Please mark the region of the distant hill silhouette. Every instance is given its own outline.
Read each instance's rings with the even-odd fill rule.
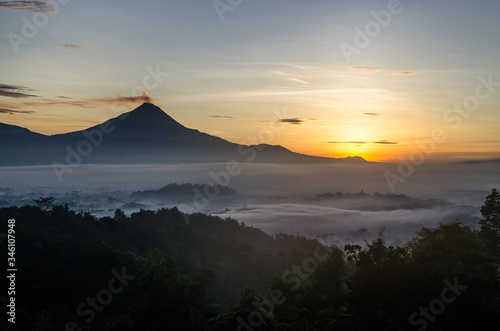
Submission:
[[[140,164],[163,163],[203,163],[236,161],[241,162],[278,163],[319,163],[342,162],[367,162],[360,157],[341,159],[317,157],[295,153],[281,146],[263,145],[242,146],[202,132],[184,127],[158,107],[149,103],[145,103],[134,110],[82,131],[48,136],[32,132],[24,128],[0,123],[0,152],[2,156],[0,165],[43,165],[57,163],[64,164]]]
[[[169,200],[173,200],[181,202],[186,201],[193,201],[195,198],[195,191],[203,192],[205,190],[207,185],[201,184],[193,184],[189,183],[179,184],[173,183],[156,190],[152,190],[136,191],[130,194],[130,197],[136,199],[154,199],[162,201]],[[215,184],[212,185],[208,185],[211,190],[217,190],[217,197],[230,196],[237,196],[237,191],[229,187]]]
[[[422,199],[414,198],[401,194],[383,194],[379,193],[369,194],[362,192],[352,194],[339,192],[335,193],[329,193],[319,194],[315,196],[316,199],[330,201],[332,206],[354,210],[369,210],[373,211],[388,210],[413,209],[424,209],[455,205],[454,203],[441,199]],[[462,206],[465,208],[469,208],[471,206]]]

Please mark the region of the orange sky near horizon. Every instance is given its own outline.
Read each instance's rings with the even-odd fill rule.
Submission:
[[[387,10],[387,3],[365,0],[350,2],[300,1],[247,3],[234,9],[221,19],[209,1],[155,1],[154,5],[137,8],[135,1],[71,1],[59,11],[33,36],[17,44],[8,38],[0,38],[0,122],[20,126],[44,134],[56,134],[82,130],[134,109],[146,100],[150,100],[183,125],[240,144],[265,143],[281,145],[297,153],[330,157],[360,156],[370,161],[398,162],[419,150],[419,144],[432,138],[432,130],[441,129],[448,136],[425,157],[432,162],[449,162],[472,159],[500,158],[500,79],[498,31],[500,2],[482,1],[480,5],[468,1],[405,2],[386,26],[380,26],[377,32],[358,32],[377,23],[372,13]],[[20,7],[0,6],[0,29],[22,36],[23,18],[32,19],[39,8],[30,2]],[[281,128],[271,139],[258,139],[259,133],[277,125]]]

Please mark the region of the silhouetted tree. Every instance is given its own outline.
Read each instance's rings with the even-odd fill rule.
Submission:
[[[497,270],[493,253],[487,249],[487,242],[479,237],[478,233],[469,227],[458,222],[442,224],[436,228],[423,228],[409,245],[411,249],[411,264],[412,278],[409,282],[413,288],[408,294],[414,297],[415,306],[425,306],[432,300],[438,298],[445,285],[443,281],[447,280],[452,283],[457,283],[467,288],[450,304],[446,305],[446,311],[433,322],[432,326],[437,329],[464,330],[478,329],[479,319],[487,325],[498,325],[499,292],[500,288],[497,277]],[[480,327],[484,330],[495,329],[492,327]]]
[[[357,330],[415,330],[408,318],[416,312],[435,304],[441,297],[446,284],[459,284],[461,293],[452,300],[448,291],[445,310],[429,320],[429,330],[495,330],[500,324],[500,287],[498,249],[500,229],[500,196],[493,189],[482,207],[481,232],[457,222],[442,224],[434,228],[423,228],[409,244],[402,246],[387,246],[381,232],[379,238],[365,246],[347,245],[343,249],[321,247],[317,241],[298,236],[279,234],[272,237],[253,227],[241,225],[238,221],[200,214],[191,214],[189,227],[176,208],[153,211],[142,210],[128,217],[119,209],[113,217],[96,217],[87,212],[77,213],[66,205],[53,205],[54,197],[36,199],[37,206],[0,208],[0,223],[12,218],[20,220],[16,227],[22,234],[19,238],[16,258],[24,270],[15,278],[18,284],[16,312],[21,330],[61,330],[68,321],[76,321],[83,329],[119,331],[180,329],[185,330]],[[101,310],[89,326],[75,310],[84,299],[100,294],[109,283],[110,271],[126,266],[127,274],[138,277]],[[0,304],[5,305],[8,298],[0,293]],[[0,287],[7,288],[6,278],[0,278]],[[0,330],[7,329],[4,322],[0,322]]]
[[[47,210],[51,207],[53,203],[56,199],[55,197],[50,196],[48,197],[41,197],[38,199],[34,200],[34,201],[38,206],[40,208],[43,210]]]
[[[481,208],[481,213],[483,217],[479,222],[481,226],[480,234],[482,238],[486,239],[490,244],[491,248],[497,257],[500,258],[500,195],[496,189],[492,189],[492,193],[487,196],[484,204]]]
[[[209,317],[214,315],[215,311],[211,296],[210,288],[214,280],[214,274],[209,271],[199,271],[192,275],[181,275],[175,261],[157,249],[153,249],[144,265],[142,270],[143,274],[139,289],[140,293],[137,309],[138,319],[142,329],[153,330],[165,330],[169,329],[176,330],[200,330]]]
[[[409,253],[407,247],[387,246],[381,232],[379,238],[368,245],[367,249],[361,250],[356,245],[347,247],[348,256],[351,261],[355,261],[354,273],[348,282],[350,293],[350,305],[356,318],[360,324],[361,329],[398,330],[405,326],[409,308],[408,299],[409,289],[414,286],[408,282],[408,275]]]
[[[116,209],[114,215],[114,219],[117,221],[125,221],[127,218],[124,212],[120,209]]]

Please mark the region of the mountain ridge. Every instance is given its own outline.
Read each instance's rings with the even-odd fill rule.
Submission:
[[[243,162],[274,163],[313,163],[350,162],[368,162],[360,157],[341,159],[314,156],[297,153],[279,145],[260,144],[247,146],[230,142],[222,138],[183,126],[160,108],[150,103],[144,103],[134,110],[109,119],[102,123],[83,130],[53,135],[45,135],[33,132],[27,129],[6,124],[0,125],[0,136],[9,137],[14,139],[3,139],[0,143],[0,153],[10,156],[0,160],[0,165],[22,165],[69,164],[71,160],[80,163],[88,164],[181,163],[203,163],[236,161]],[[15,139],[10,132],[16,132],[27,139]]]

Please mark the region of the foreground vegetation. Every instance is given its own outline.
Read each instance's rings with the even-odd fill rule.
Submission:
[[[5,229],[8,219],[16,219],[16,255],[18,270],[16,282],[16,326],[2,319],[1,329],[52,330],[343,330],[496,330],[500,324],[500,195],[493,189],[481,210],[483,217],[480,230],[476,231],[458,222],[422,229],[410,243],[399,247],[387,246],[381,233],[379,239],[365,246],[324,247],[314,240],[282,234],[271,236],[233,220],[198,214],[184,215],[175,208],[136,212],[129,217],[118,209],[113,217],[97,218],[88,213],[77,213],[66,206],[54,205],[52,199],[39,199],[36,206],[0,208],[0,220]],[[7,303],[6,290],[1,290],[0,301],[4,308]],[[9,288],[6,279],[0,281],[2,289]]]

